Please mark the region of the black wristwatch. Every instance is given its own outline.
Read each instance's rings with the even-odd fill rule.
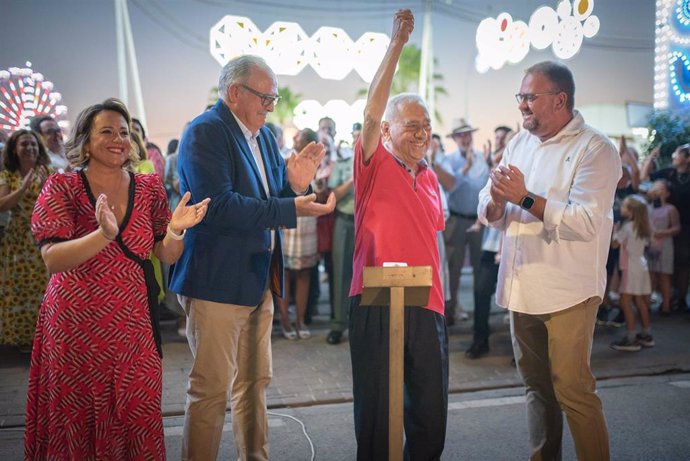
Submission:
[[[534,196],[529,192],[528,191],[527,195],[522,198],[520,202],[520,207],[526,210],[528,210],[534,205],[535,201]]]

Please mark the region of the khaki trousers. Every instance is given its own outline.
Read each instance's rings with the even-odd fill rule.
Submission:
[[[573,439],[578,460],[597,461],[606,461],[610,460],[608,433],[601,401],[596,393],[596,382],[590,368],[590,360],[597,309],[600,303],[600,297],[592,297],[570,308],[550,314],[534,315],[511,312],[511,331],[516,362],[526,388],[527,413],[530,441],[530,461],[549,461],[562,459],[562,448],[563,412],[565,412]]]
[[[205,461],[216,460],[221,440],[228,397],[230,393],[232,425],[238,460],[268,460],[268,427],[265,391],[272,377],[271,332],[274,307],[270,290],[266,290],[260,304],[254,307],[218,303],[196,299],[187,299],[184,304],[187,315],[187,337],[194,360],[189,374],[183,434],[182,460]]]

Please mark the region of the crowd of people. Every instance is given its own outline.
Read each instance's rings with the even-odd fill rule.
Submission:
[[[489,353],[491,299],[508,309],[516,366],[526,386],[531,456],[535,459],[559,459],[564,413],[567,417],[579,459],[609,459],[607,427],[588,361],[595,324],[626,326],[626,334],[610,346],[624,352],[653,347],[651,305],[658,304],[660,317],[686,311],[690,264],[690,145],[677,146],[670,167],[661,168],[658,146],[642,160],[622,135],[617,150],[608,138],[587,125],[574,107],[575,81],[566,66],[546,61],[528,68],[516,98],[524,123],[516,130],[500,124],[482,150],[475,149],[472,124],[459,119],[447,135],[457,148],[446,154],[441,135],[433,134],[427,105],[417,94],[389,95],[395,67],[415,25],[411,12],[402,9],[395,16],[390,45],[372,81],[362,121],[352,126],[352,141],[336,142],[336,122],[325,116],[316,128],[296,131],[291,150],[285,147],[283,129],[265,121],[279,99],[275,74],[262,58],[241,55],[224,66],[219,80],[220,99],[186,126],[180,140],[170,140],[165,153],[148,139],[143,124],[116,98],[83,109],[66,143],[56,120],[42,114],[3,141],[0,181],[0,341],[31,354],[25,445],[26,458],[165,459],[161,409],[162,386],[160,316],[173,314],[192,351],[183,435],[182,459],[216,459],[229,395],[233,418],[233,431],[239,459],[269,459],[266,389],[272,376],[271,339],[274,321],[285,340],[314,340],[309,328],[324,273],[328,284],[331,326],[325,342],[336,346],[348,336],[352,365],[357,459],[387,459],[388,334],[386,306],[360,306],[364,267],[395,261],[432,266],[433,284],[427,306],[405,308],[405,410],[406,457],[439,460],[444,447],[448,396],[448,328],[471,317],[457,301],[462,269],[468,259],[473,273],[473,338],[466,357],[476,360]]]

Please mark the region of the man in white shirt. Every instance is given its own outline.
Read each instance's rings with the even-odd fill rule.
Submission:
[[[51,161],[51,165],[55,171],[62,172],[71,170],[70,164],[66,156],[65,151],[63,135],[63,131],[55,120],[50,115],[43,115],[31,119],[31,129],[41,135],[48,152]]]
[[[511,330],[516,363],[525,385],[530,439],[530,460],[561,460],[563,416],[565,410],[579,460],[606,460],[610,459],[607,428],[601,402],[596,393],[596,381],[590,369],[590,356],[597,309],[603,296],[606,279],[605,266],[612,226],[612,208],[615,188],[621,171],[620,158],[611,142],[602,134],[586,125],[581,115],[574,109],[574,82],[571,72],[562,64],[543,62],[528,68],[517,96],[525,129],[512,138],[505,150],[502,161],[490,174],[490,179],[480,194],[478,214],[484,224],[504,230],[504,236],[497,292],[497,304],[511,310]]]

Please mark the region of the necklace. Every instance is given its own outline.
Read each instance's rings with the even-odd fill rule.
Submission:
[[[114,188],[114,192],[110,194],[108,194],[104,187],[102,192],[103,192],[109,200],[115,201],[115,198],[119,191],[123,180],[123,173],[122,169],[119,173],[119,177],[118,178],[116,187]],[[112,210],[110,211],[115,211],[116,207],[115,203],[110,203],[108,207]],[[86,171],[88,172],[88,168]]]
[[[118,182],[116,189],[116,193],[119,192],[122,181],[123,172],[121,170],[120,172]],[[111,204],[110,207],[113,212],[115,209],[115,204]]]

